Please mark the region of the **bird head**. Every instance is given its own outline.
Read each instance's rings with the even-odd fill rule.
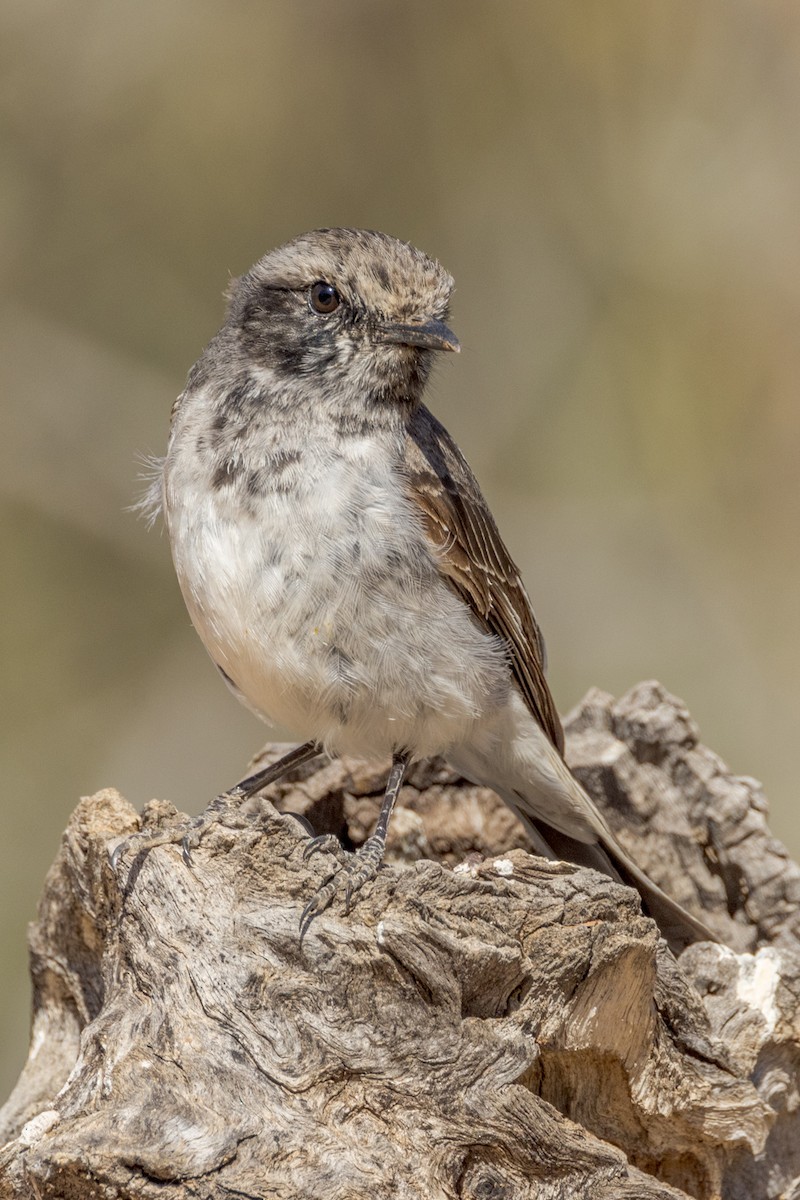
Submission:
[[[376,399],[419,398],[436,351],[459,351],[459,342],[445,323],[454,281],[436,261],[409,244],[379,232],[347,229],[320,229],[302,235],[264,256],[229,288],[228,321],[249,361],[284,378],[317,378],[329,393],[353,388]]]

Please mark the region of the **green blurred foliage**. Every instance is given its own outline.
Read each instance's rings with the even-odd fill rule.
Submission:
[[[0,11],[0,283],[4,430],[0,501],[3,536],[3,808],[0,1020],[5,1033],[0,1082],[5,1093],[25,1054],[25,931],[61,830],[78,795],[114,783],[137,804],[157,794],[197,812],[214,792],[240,775],[265,731],[227,695],[187,623],[164,541],[125,510],[138,494],[136,454],[163,450],[170,406],[190,365],[220,322],[225,282],[270,248],[305,228],[338,223],[386,229],[439,257],[457,279],[453,321],[466,353],[440,366],[429,398],[471,458],[527,581],[549,642],[553,691],[566,709],[593,683],[615,692],[654,675],[688,702],[707,740],[734,768],[765,780],[777,833],[800,853],[794,806],[798,696],[800,345],[800,164],[795,117],[800,108],[800,10],[787,0],[529,1],[247,0],[141,0],[135,5],[82,0],[6,0]]]

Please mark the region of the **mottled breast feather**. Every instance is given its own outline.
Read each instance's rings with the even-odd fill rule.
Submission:
[[[468,603],[478,621],[490,633],[502,638],[508,648],[511,671],[531,712],[561,754],[564,747],[564,733],[545,676],[545,646],[517,567],[511,558],[470,467],[445,428],[420,404],[415,410],[407,428],[404,469],[411,498],[421,511],[425,528],[447,582]]]

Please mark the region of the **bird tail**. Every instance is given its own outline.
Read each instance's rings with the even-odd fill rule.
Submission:
[[[719,938],[702,922],[665,893],[637,866],[607,828],[598,834],[599,840],[593,843],[579,841],[539,820],[532,819],[525,811],[523,798],[503,796],[506,801],[516,812],[526,827],[540,853],[548,857],[597,870],[617,881],[634,888],[641,894],[643,909],[658,925],[676,957],[689,945],[699,941],[719,942]]]
[[[548,858],[568,861],[594,869],[640,891],[646,912],[656,921],[675,954],[694,942],[719,940],[705,925],[662,891],[637,865],[619,843],[600,810],[570,770],[560,752],[524,705],[521,697],[512,697],[512,703],[500,713],[499,724],[483,740],[476,738],[447,755],[454,766],[468,778],[495,790],[526,826],[537,852]]]
[[[587,866],[636,890],[642,898],[644,912],[654,919],[675,956],[694,942],[717,942],[721,940],[703,922],[686,910],[657,886],[622,848],[610,832],[593,844],[576,840],[569,835],[536,822],[536,842],[549,847],[549,857],[562,859],[580,866]],[[533,823],[517,803],[515,807],[528,830]]]

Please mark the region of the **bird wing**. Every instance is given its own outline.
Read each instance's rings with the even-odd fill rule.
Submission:
[[[546,654],[545,645],[517,567],[511,558],[472,471],[448,432],[422,404],[415,409],[407,428],[404,469],[411,499],[421,512],[424,527],[446,581],[469,606],[475,618],[487,632],[500,637],[508,648],[511,670],[528,708],[561,754],[564,746],[563,730],[545,676]]]
[[[446,430],[423,405],[416,409],[407,428],[404,465],[410,497],[419,510],[442,573],[485,630],[504,639],[513,675],[530,711],[563,759],[563,731],[544,674],[546,660],[544,642],[518,571],[505,546],[472,471]],[[658,923],[676,954],[696,940],[718,940],[715,934],[657,887],[641,870],[617,841],[601,812],[563,764],[574,788],[572,804],[566,813],[532,801],[515,788],[513,795],[501,788],[502,797],[528,828],[540,853],[563,858],[600,870],[640,890],[647,911]],[[497,782],[482,776],[477,780],[495,788]]]

